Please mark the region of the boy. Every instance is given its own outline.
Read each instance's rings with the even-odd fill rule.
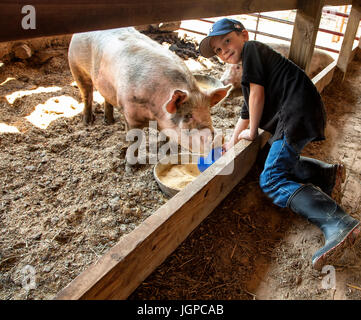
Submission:
[[[331,197],[332,193],[339,190],[345,176],[345,167],[341,164],[331,165],[317,160],[300,156],[301,151],[309,142],[323,140],[326,117],[322,100],[316,88],[306,74],[296,65],[276,52],[268,46],[257,41],[250,41],[248,33],[240,21],[224,18],[214,23],[207,37],[202,40],[199,47],[201,55],[208,58],[216,55],[226,63],[236,64],[242,61],[242,88],[244,99],[240,118],[237,123],[230,141],[224,145],[224,149],[228,150],[241,139],[255,140],[259,127],[273,134],[270,142],[271,146],[260,179],[260,186],[264,193],[278,206],[288,208],[306,218],[321,229],[325,237],[325,245],[313,255],[312,262],[315,269],[320,270],[323,265],[334,263],[342,253],[343,249],[361,240],[361,223],[347,214]]]

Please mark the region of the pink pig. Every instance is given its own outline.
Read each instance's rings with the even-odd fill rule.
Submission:
[[[159,130],[174,131],[169,136],[178,143],[182,144],[180,137],[181,129],[187,129],[192,130],[188,139],[192,139],[194,148],[194,137],[199,136],[200,144],[206,139],[212,141],[214,131],[210,113],[210,108],[218,103],[226,97],[231,86],[205,90],[201,88],[181,58],[148,37],[142,34],[133,28],[121,28],[115,29],[74,34],[69,47],[69,63],[71,71],[81,92],[84,103],[83,121],[86,125],[93,121],[92,105],[93,89],[96,88],[105,99],[104,121],[109,124],[114,123],[113,112],[113,106],[122,109],[126,120],[128,129],[146,127],[152,119],[157,121]],[[209,136],[204,136],[205,128]],[[192,143],[187,146],[192,150]]]

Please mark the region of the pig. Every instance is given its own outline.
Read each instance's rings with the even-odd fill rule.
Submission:
[[[156,121],[160,131],[166,129],[167,135],[174,141],[182,145],[181,130],[188,129],[190,133],[188,144],[184,146],[191,151],[198,139],[200,144],[206,140],[212,140],[214,131],[210,112],[210,108],[216,105],[226,97],[232,85],[205,90],[201,88],[182,59],[172,52],[132,27],[115,29],[74,34],[69,45],[68,60],[71,71],[81,93],[84,104],[83,121],[86,125],[93,122],[92,103],[93,91],[95,87],[105,99],[104,108],[104,121],[109,124],[114,123],[113,107],[119,108],[124,114],[128,130],[134,128],[145,128],[150,121]]]
[[[333,62],[333,58],[329,55],[319,50],[315,49],[311,60],[311,64],[309,70],[307,74],[311,79],[332,62]],[[222,83],[226,85],[231,83],[235,89],[241,87],[242,68],[241,64],[228,64],[221,78]],[[290,46],[289,44],[266,43],[276,51],[283,55],[283,56],[288,57]]]

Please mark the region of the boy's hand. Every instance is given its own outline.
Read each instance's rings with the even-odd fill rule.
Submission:
[[[230,141],[228,142],[223,144],[222,147],[222,155],[228,151],[228,150],[232,148],[234,144],[233,145],[232,141]]]
[[[225,142],[222,146],[223,150],[222,151],[222,156],[225,153],[234,146],[236,142],[232,139],[226,143]]]
[[[258,136],[258,132],[256,131],[255,133],[251,133],[251,130],[250,129],[246,129],[244,130],[239,134],[238,139],[243,139],[247,140],[252,141]]]
[[[246,129],[242,131],[241,132],[235,141],[235,139],[232,139],[226,143],[225,142],[222,146],[223,150],[222,151],[222,155],[230,149],[242,139],[253,141],[258,135],[258,131],[256,131],[256,133],[252,135],[250,129]]]

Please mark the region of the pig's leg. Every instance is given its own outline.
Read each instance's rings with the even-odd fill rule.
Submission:
[[[81,93],[83,104],[84,102],[83,117],[83,122],[86,126],[87,125],[93,122],[95,118],[93,114],[92,113],[93,91],[93,84],[91,78],[82,72],[82,71],[70,64],[71,71],[76,82]]]
[[[113,110],[113,105],[112,105],[106,101],[104,103],[104,122],[108,124],[112,124],[116,121],[114,121]]]
[[[93,86],[91,81],[89,78],[89,81],[82,82],[81,86],[79,86],[79,88],[82,94],[84,104],[83,117],[83,122],[86,126],[87,125],[91,123],[95,120],[95,118],[92,112],[93,92]]]

